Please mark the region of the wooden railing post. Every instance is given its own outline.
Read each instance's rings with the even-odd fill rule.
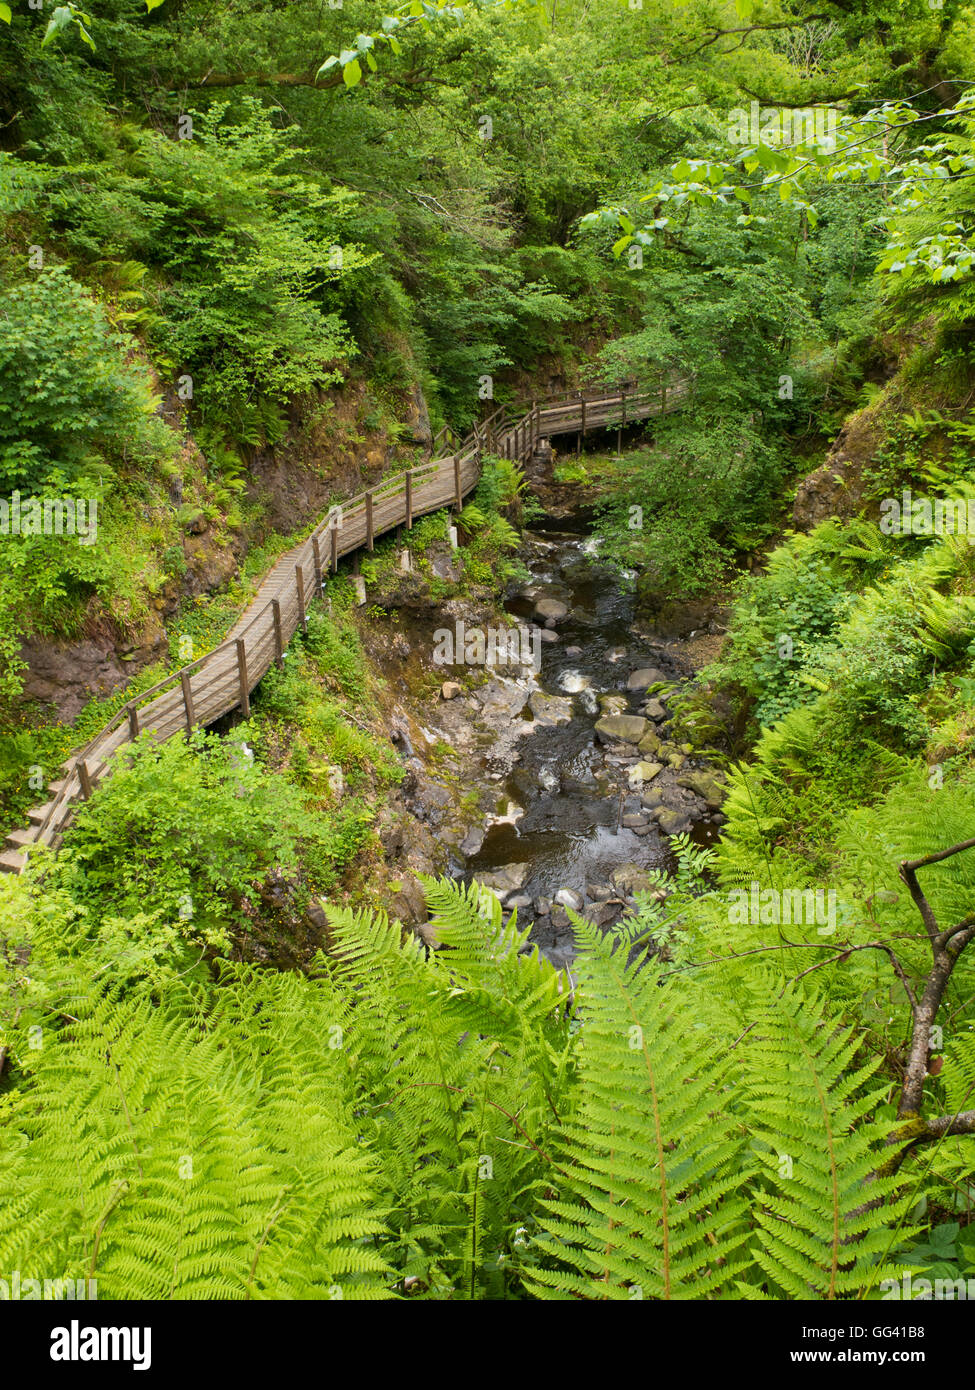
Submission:
[[[338,528],[334,518],[330,530],[330,559],[331,569],[334,574],[337,570],[338,556]]]
[[[295,570],[299,620],[303,631],[306,635],[308,630],[305,605],[303,571],[301,565],[296,565]]]
[[[275,640],[275,661],[279,668],[283,666],[283,640],[280,601],[276,598],[271,600]]]
[[[373,496],[371,492],[366,492],[365,497],[366,525],[366,533],[367,547],[370,552],[374,550],[373,509]]]
[[[454,464],[454,479],[456,507],[458,512],[462,510],[463,504],[461,481],[461,466],[459,453],[455,453],[453,462]]]
[[[195,716],[191,684],[189,675],[185,670],[180,672],[180,681],[182,689],[188,736],[191,731],[195,722]]]
[[[138,710],[134,704],[130,704],[127,709],[130,741],[135,741],[139,736],[140,732]]]
[[[86,801],[90,799],[92,794],[92,786],[86,762],[83,759],[78,766],[79,779],[82,795]]]
[[[313,533],[312,538],[312,542],[316,591],[320,597],[323,584],[319,539],[317,533]]]
[[[413,520],[413,478],[411,469],[407,469],[405,475],[405,523],[408,530],[412,530]]]
[[[661,414],[665,414],[666,410],[667,390],[666,380],[664,380],[662,384],[661,401]]]
[[[238,638],[235,643],[237,660],[240,698],[240,703],[243,716],[246,720],[250,717],[249,688],[246,654],[246,644],[242,638]]]

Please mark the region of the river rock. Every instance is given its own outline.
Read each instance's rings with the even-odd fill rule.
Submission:
[[[552,907],[551,899],[541,896],[535,899],[534,906],[534,910],[537,916],[547,916],[550,914]]]
[[[614,885],[619,893],[629,896],[638,891],[649,891],[651,887],[651,880],[648,871],[633,863],[629,863],[618,866],[610,876]]]
[[[607,717],[625,713],[628,703],[625,697],[619,694],[603,694],[598,697],[598,703],[603,715]]]
[[[570,922],[566,910],[563,906],[553,905],[550,915],[550,922],[553,928],[565,928],[570,926]]]
[[[604,926],[612,922],[619,912],[619,904],[607,902],[599,902],[590,906],[585,913],[588,919],[598,926]]]
[[[679,786],[687,788],[703,799],[711,810],[717,810],[722,804],[725,794],[723,774],[704,769],[691,771],[684,773],[676,779]]]
[[[583,901],[580,895],[573,890],[566,888],[561,888],[556,892],[554,901],[562,906],[571,908],[577,912],[581,912],[583,905]]]
[[[609,887],[605,885],[591,884],[586,884],[586,896],[593,902],[604,902],[613,896],[613,890]]]
[[[557,632],[546,627],[537,630],[541,641],[548,643],[554,643],[559,641],[559,637]]]
[[[638,747],[639,751],[645,754],[654,755],[658,753],[662,745],[662,740],[655,730],[650,729],[639,742]]]
[[[629,770],[629,784],[642,784],[653,780],[663,769],[662,764],[655,762],[641,761]]]
[[[495,679],[477,693],[481,703],[481,714],[486,719],[512,719],[519,715],[529,699],[529,692],[513,682],[504,682]]]
[[[509,897],[506,903],[506,907],[513,909],[524,909],[532,906],[532,898],[526,894],[521,893],[513,896]]]
[[[646,732],[647,722],[643,717],[634,715],[615,714],[603,717],[595,723],[595,730],[601,742],[605,744],[619,742],[637,744]]]
[[[530,870],[529,863],[512,863],[493,871],[475,874],[476,881],[493,892],[503,901],[510,895],[519,891],[527,880]]]
[[[484,841],[484,831],[479,827],[471,827],[467,832],[459,846],[461,852],[468,857],[478,853]]]
[[[556,622],[564,619],[570,613],[567,605],[559,600],[549,597],[537,600],[534,611],[536,617],[545,620],[552,620]]]
[[[463,694],[463,686],[459,683],[455,681],[448,681],[443,683],[440,693],[443,700],[448,701],[453,699]]]
[[[530,696],[528,704],[537,722],[544,726],[553,726],[572,721],[572,709],[571,702],[567,697],[547,695],[543,692],[536,690]]]
[[[691,818],[686,811],[678,808],[661,808],[656,813],[657,822],[661,830],[669,836],[687,832],[691,827]]]
[[[657,683],[665,680],[664,673],[655,668],[642,668],[631,673],[627,682],[627,689],[632,690],[644,690]]]
[[[659,700],[655,699],[650,699],[642,707],[645,715],[650,719],[656,721],[664,720],[667,716],[666,710]]]
[[[573,645],[566,648],[566,656],[574,657],[582,654],[583,649],[581,647]]]
[[[636,813],[628,813],[623,816],[621,823],[624,828],[631,829],[646,828],[648,824],[646,816]]]

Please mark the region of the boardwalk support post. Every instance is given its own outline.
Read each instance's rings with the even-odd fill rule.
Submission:
[[[246,644],[242,638],[238,638],[235,643],[237,660],[241,711],[245,719],[250,718],[249,687],[246,654]]]
[[[180,678],[187,724],[187,735],[189,736],[195,722],[195,716],[190,676],[184,669],[180,674]]]
[[[411,469],[407,469],[405,473],[405,523],[407,530],[411,530],[413,525],[413,478]]]
[[[283,643],[281,613],[280,601],[276,598],[271,601],[272,607],[275,643],[275,661],[279,668],[283,667]]]
[[[330,529],[330,559],[331,569],[334,574],[337,571],[338,559],[338,528],[333,519]]]
[[[316,591],[320,596],[323,585],[323,581],[319,540],[317,533],[312,534],[312,542],[314,565]]]
[[[92,793],[92,785],[86,762],[82,760],[78,766],[79,779],[82,795],[85,800],[91,799]]]
[[[458,512],[462,510],[463,504],[461,481],[461,470],[460,455],[455,453],[454,458],[454,474],[455,496],[456,508]]]
[[[140,735],[138,711],[134,704],[129,704],[127,708],[130,741],[135,741]]]
[[[365,497],[366,527],[366,538],[368,551],[372,552],[374,548],[373,505],[373,496],[371,492],[366,492]]]
[[[307,618],[305,606],[303,571],[301,565],[296,565],[295,570],[299,619],[303,632],[307,635],[308,628],[307,623]]]

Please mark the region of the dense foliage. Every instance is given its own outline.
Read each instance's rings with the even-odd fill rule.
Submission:
[[[351,621],[342,577],[234,730],[127,747],[57,853],[35,852],[25,878],[0,876],[0,1191],[0,1265],[29,1277],[97,1278],[102,1297],[537,1299],[879,1298],[888,1277],[975,1278],[975,1080],[971,828],[975,807],[975,554],[968,534],[892,533],[882,510],[903,491],[975,499],[973,312],[971,5],[787,0],[406,4],[384,18],[374,4],[106,0],[39,11],[0,4],[0,501],[33,494],[97,503],[99,544],[40,533],[0,534],[0,800],[9,819],[37,804],[36,781],[100,724],[105,706],[57,728],[20,703],[25,643],[110,633],[121,649],[172,599],[172,665],[219,640],[285,537],[269,535],[261,470],[300,466],[330,486],[422,456],[418,421],[464,431],[495,402],[595,380],[632,381],[679,405],[605,467],[562,463],[562,477],[594,482],[602,552],[634,575],[643,604],[734,588],[728,640],[695,689],[668,695],[675,735],[727,766],[726,824],[713,854],[675,841],[676,866],[614,934],[572,917],[581,955],[570,974],[554,971],[489,895],[426,878],[432,950],[380,910],[362,910],[381,802],[405,774],[377,726],[386,709]],[[518,575],[518,528],[531,515],[522,474],[494,457],[457,521],[462,547],[451,595],[487,594]],[[730,911],[734,896],[806,892],[831,895],[824,930]],[[212,603],[186,579],[202,533],[216,552],[249,553],[253,572]],[[437,513],[414,528],[415,575],[436,600],[447,518]],[[383,596],[405,581],[391,541],[361,563]],[[828,142],[799,127],[792,112],[838,118]]]

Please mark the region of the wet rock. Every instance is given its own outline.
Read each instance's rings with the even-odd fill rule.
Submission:
[[[647,722],[642,716],[619,714],[614,714],[601,717],[595,724],[595,730],[602,743],[622,742],[637,744],[647,731]]]
[[[642,784],[653,780],[663,769],[662,764],[657,762],[641,761],[630,769],[629,776],[630,784]]]
[[[605,902],[613,896],[613,890],[609,887],[605,885],[591,884],[586,884],[586,896],[593,902]]]
[[[581,647],[573,645],[566,648],[566,655],[572,657],[581,655],[583,650]]]
[[[660,721],[666,719],[667,713],[664,707],[659,700],[651,699],[644,704],[642,708],[646,716],[650,719],[656,721]]]
[[[474,874],[476,881],[493,892],[503,901],[510,895],[519,891],[527,880],[531,866],[527,863],[512,863],[493,871]]]
[[[692,821],[690,816],[685,810],[678,808],[662,808],[656,812],[657,823],[662,831],[669,836],[685,833],[691,828]]]
[[[619,905],[608,902],[600,902],[590,906],[586,911],[587,918],[599,927],[607,925],[615,919],[619,911]]]
[[[537,722],[544,726],[553,726],[572,721],[572,710],[571,701],[566,697],[548,695],[536,690],[530,696],[528,704]]]
[[[648,824],[646,816],[636,813],[631,813],[623,815],[621,822],[622,826],[628,829],[646,828]]]
[[[526,894],[517,894],[508,898],[506,904],[507,908],[523,910],[532,906],[532,898]]]
[[[633,863],[627,863],[616,868],[611,875],[612,881],[618,892],[628,896],[638,891],[649,891],[652,885],[648,871]]]
[[[676,779],[679,786],[687,788],[703,799],[711,810],[719,809],[726,793],[723,774],[704,769],[686,772]]]
[[[575,912],[581,912],[583,905],[583,901],[580,895],[573,890],[566,888],[561,888],[556,892],[554,900],[559,905],[572,908]]]
[[[529,699],[529,692],[516,684],[493,680],[490,684],[480,690],[477,695],[481,702],[481,713],[484,719],[489,720],[509,721],[519,715]]]
[[[655,668],[642,668],[631,673],[627,682],[627,689],[632,690],[645,690],[651,686],[666,679],[663,672]]]
[[[639,751],[645,754],[654,755],[658,753],[662,745],[663,741],[657,733],[653,730],[649,730],[639,742],[638,747]]]
[[[570,615],[573,622],[579,626],[590,627],[596,627],[600,626],[600,617],[595,613],[577,606],[571,609]]]
[[[464,855],[469,857],[478,853],[484,841],[484,830],[478,827],[472,827],[467,832],[459,846],[460,850]]]
[[[535,899],[534,910],[537,916],[548,916],[552,908],[552,903],[550,899],[546,897],[541,896]]]
[[[619,694],[611,693],[598,696],[598,704],[604,716],[611,716],[625,713],[628,705],[627,698]]]
[[[440,694],[442,699],[446,701],[452,700],[458,696],[463,694],[464,689],[462,685],[455,681],[447,681],[442,684]]]
[[[569,609],[566,604],[557,599],[547,597],[537,600],[534,611],[536,617],[543,620],[561,621],[568,616]]]
[[[556,928],[566,928],[570,926],[569,918],[565,908],[561,906],[553,905],[550,915],[551,925]]]
[[[555,643],[559,641],[558,633],[546,627],[539,630],[539,637],[542,642],[551,643]]]

